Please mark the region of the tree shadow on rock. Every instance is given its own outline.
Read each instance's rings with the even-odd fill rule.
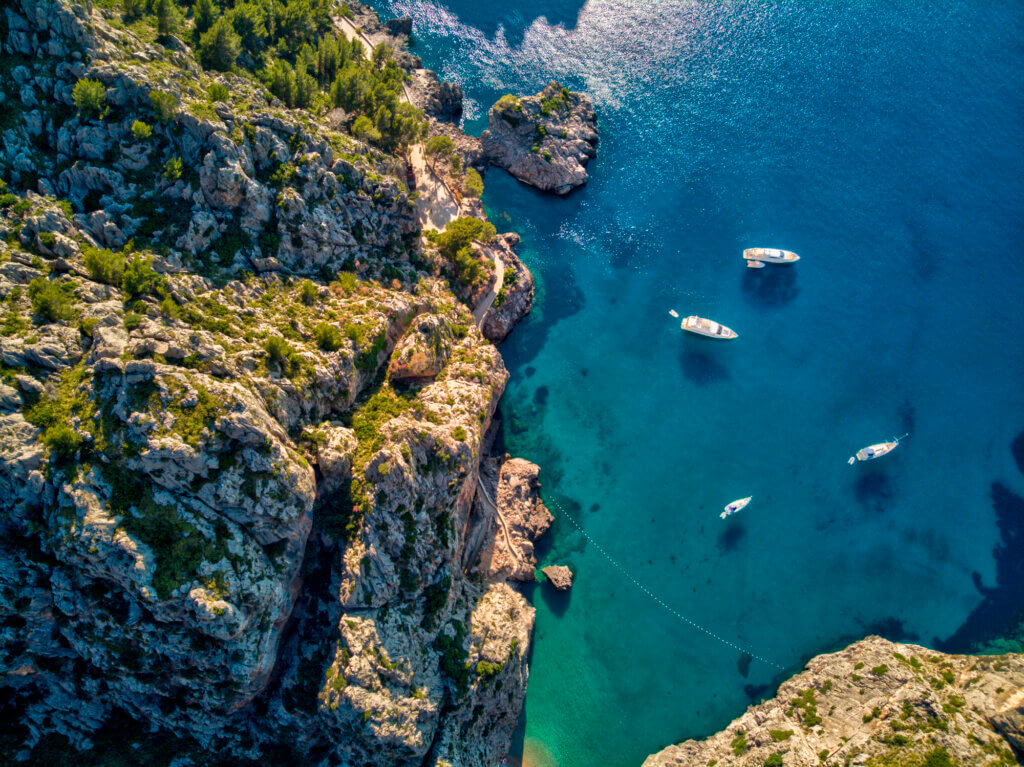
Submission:
[[[795,267],[789,266],[780,266],[774,267],[769,265],[761,269],[746,269],[742,281],[742,292],[745,298],[753,305],[767,308],[776,308],[784,306],[796,299],[800,291],[797,285],[797,273]]]

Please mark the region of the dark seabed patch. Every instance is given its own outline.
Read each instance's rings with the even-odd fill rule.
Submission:
[[[992,484],[992,501],[1002,538],[993,552],[996,563],[996,586],[986,587],[978,573],[973,573],[975,584],[984,599],[952,636],[938,643],[938,649],[948,652],[965,653],[973,651],[980,645],[991,640],[1012,635],[1024,616],[1020,595],[1024,592],[1024,500],[998,481]]]
[[[739,673],[742,677],[747,678],[749,674],[750,667],[753,659],[749,653],[744,652],[739,657],[737,665]]]

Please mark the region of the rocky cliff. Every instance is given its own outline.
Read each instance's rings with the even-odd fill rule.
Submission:
[[[668,748],[645,760],[645,767],[703,767],[707,765],[764,767],[817,767],[821,765],[862,765],[866,767],[996,767],[1016,764],[1024,749],[1024,655],[965,656],[941,654],[918,646],[893,643],[878,637],[869,637],[837,653],[812,658],[805,671],[782,684],[774,699],[752,707],[723,731],[704,741],[688,741]]]
[[[200,67],[186,36],[160,35],[103,4],[15,0],[0,15],[3,152],[0,159],[0,608],[0,751],[4,761],[50,763],[70,747],[83,763],[105,763],[114,751],[145,764],[259,763],[490,765],[505,754],[525,688],[533,609],[500,576],[465,575],[466,541],[494,538],[470,524],[484,437],[508,377],[500,358],[444,278],[426,270],[400,159],[316,118],[316,110],[289,109],[242,69],[222,74]]]
[[[586,182],[588,176],[585,166],[596,154],[597,139],[596,116],[589,98],[582,94],[572,92],[552,80],[538,95],[522,98],[505,95],[489,110],[489,125],[480,138],[484,157],[492,164],[504,168],[521,181],[545,191],[552,191],[563,195]]]

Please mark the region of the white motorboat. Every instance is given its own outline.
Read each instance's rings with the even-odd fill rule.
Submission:
[[[901,439],[906,438],[907,434],[901,437],[895,438],[888,442],[878,443],[864,448],[860,450],[853,456],[848,459],[848,463],[852,465],[857,461],[866,461],[875,459],[889,453],[899,445]]]
[[[681,323],[681,329],[711,338],[722,339],[734,339],[739,336],[736,332],[725,326],[708,319],[693,315],[684,318]]]
[[[746,263],[747,268],[757,269],[761,269],[765,267],[765,265],[762,261],[754,260],[748,260]]]
[[[678,318],[679,316],[678,312],[676,310],[672,309],[670,311],[669,309],[669,314],[674,318]]]
[[[752,499],[752,497],[748,497],[736,500],[724,507],[724,511],[720,514],[720,518],[725,519],[726,517],[739,511],[746,507]]]
[[[797,261],[801,258],[794,252],[780,249],[768,248],[748,248],[743,251],[743,258],[749,262],[748,266],[753,262],[766,263],[790,264]]]

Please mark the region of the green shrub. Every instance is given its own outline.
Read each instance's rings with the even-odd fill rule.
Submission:
[[[456,254],[454,265],[455,280],[460,284],[472,288],[481,284],[486,278],[484,268],[471,248],[467,246],[459,250]]]
[[[466,195],[473,197],[479,197],[483,194],[484,188],[483,182],[479,172],[472,168],[467,168],[463,186],[463,190]]]
[[[269,336],[264,344],[264,349],[271,363],[276,364],[286,376],[293,377],[301,372],[302,366],[302,359],[284,338],[277,336]]]
[[[82,250],[86,269],[92,279],[109,285],[120,286],[124,270],[124,253],[116,253],[108,249],[83,246]]]
[[[738,729],[731,743],[731,747],[734,754],[738,756],[743,754],[747,750],[748,746],[744,731]]]
[[[20,199],[17,195],[10,193],[0,194],[0,208],[7,208],[16,205]]]
[[[142,315],[133,311],[125,313],[123,320],[123,323],[126,330],[131,331],[136,329],[140,326],[142,319]]]
[[[152,129],[150,125],[140,120],[135,120],[131,127],[134,138],[139,141],[149,141],[152,137]]]
[[[459,426],[454,429],[453,434],[454,438],[458,441],[465,441],[467,434],[463,427]]]
[[[316,286],[309,280],[305,280],[300,284],[299,297],[303,304],[310,306],[314,304],[318,296],[318,291]]]
[[[783,742],[791,737],[795,733],[791,730],[770,730],[769,733],[774,742]]]
[[[498,674],[503,668],[505,664],[480,660],[476,665],[476,673],[478,677],[486,678]]]
[[[168,181],[175,182],[181,178],[183,170],[183,165],[181,157],[175,157],[168,160],[163,167],[163,177]]]
[[[884,676],[888,669],[886,664],[882,664],[871,669],[872,673],[878,676]]]
[[[349,295],[357,289],[358,281],[355,274],[351,272],[342,272],[338,274],[336,283],[346,295]]]
[[[166,317],[170,319],[177,319],[181,316],[181,311],[178,305],[170,295],[165,296],[160,305],[160,312]]]
[[[519,105],[519,99],[511,94],[505,94],[495,103],[494,108],[497,112],[503,112],[512,110]]]
[[[76,84],[73,91],[73,101],[77,109],[85,115],[100,118],[107,113],[106,90],[103,84],[98,81],[89,79],[81,79]]]
[[[318,346],[325,351],[335,351],[343,345],[344,339],[340,331],[336,326],[322,322],[315,327],[314,333]]]
[[[155,291],[163,285],[163,279],[151,266],[152,260],[138,255],[133,255],[131,259],[125,263],[121,283],[122,288],[131,298]]]
[[[466,247],[473,241],[488,242],[496,235],[496,230],[493,224],[471,217],[461,217],[447,224],[445,229],[438,237],[438,245],[442,256],[446,258],[449,262],[454,263],[457,252]]]
[[[82,439],[76,431],[66,424],[58,423],[46,429],[42,438],[45,445],[60,459],[68,459],[73,457],[81,447]]]
[[[235,30],[230,20],[226,17],[220,17],[200,38],[198,55],[201,63],[204,67],[222,71],[230,71],[240,53],[241,39]]]
[[[79,327],[81,333],[86,336],[92,338],[94,330],[99,321],[99,319],[95,317],[88,317],[80,320]]]
[[[783,761],[781,754],[775,753],[769,756],[765,759],[763,763],[763,767],[782,767]]]
[[[229,92],[228,87],[218,82],[213,82],[207,89],[207,94],[210,100],[216,102],[226,102],[229,97]]]
[[[165,123],[171,120],[176,113],[179,103],[177,97],[172,94],[161,91],[150,91],[149,98],[157,120]]]
[[[29,283],[28,291],[34,312],[47,322],[55,322],[61,320],[69,320],[74,317],[73,284],[69,282],[58,283],[41,276],[34,279]]]

